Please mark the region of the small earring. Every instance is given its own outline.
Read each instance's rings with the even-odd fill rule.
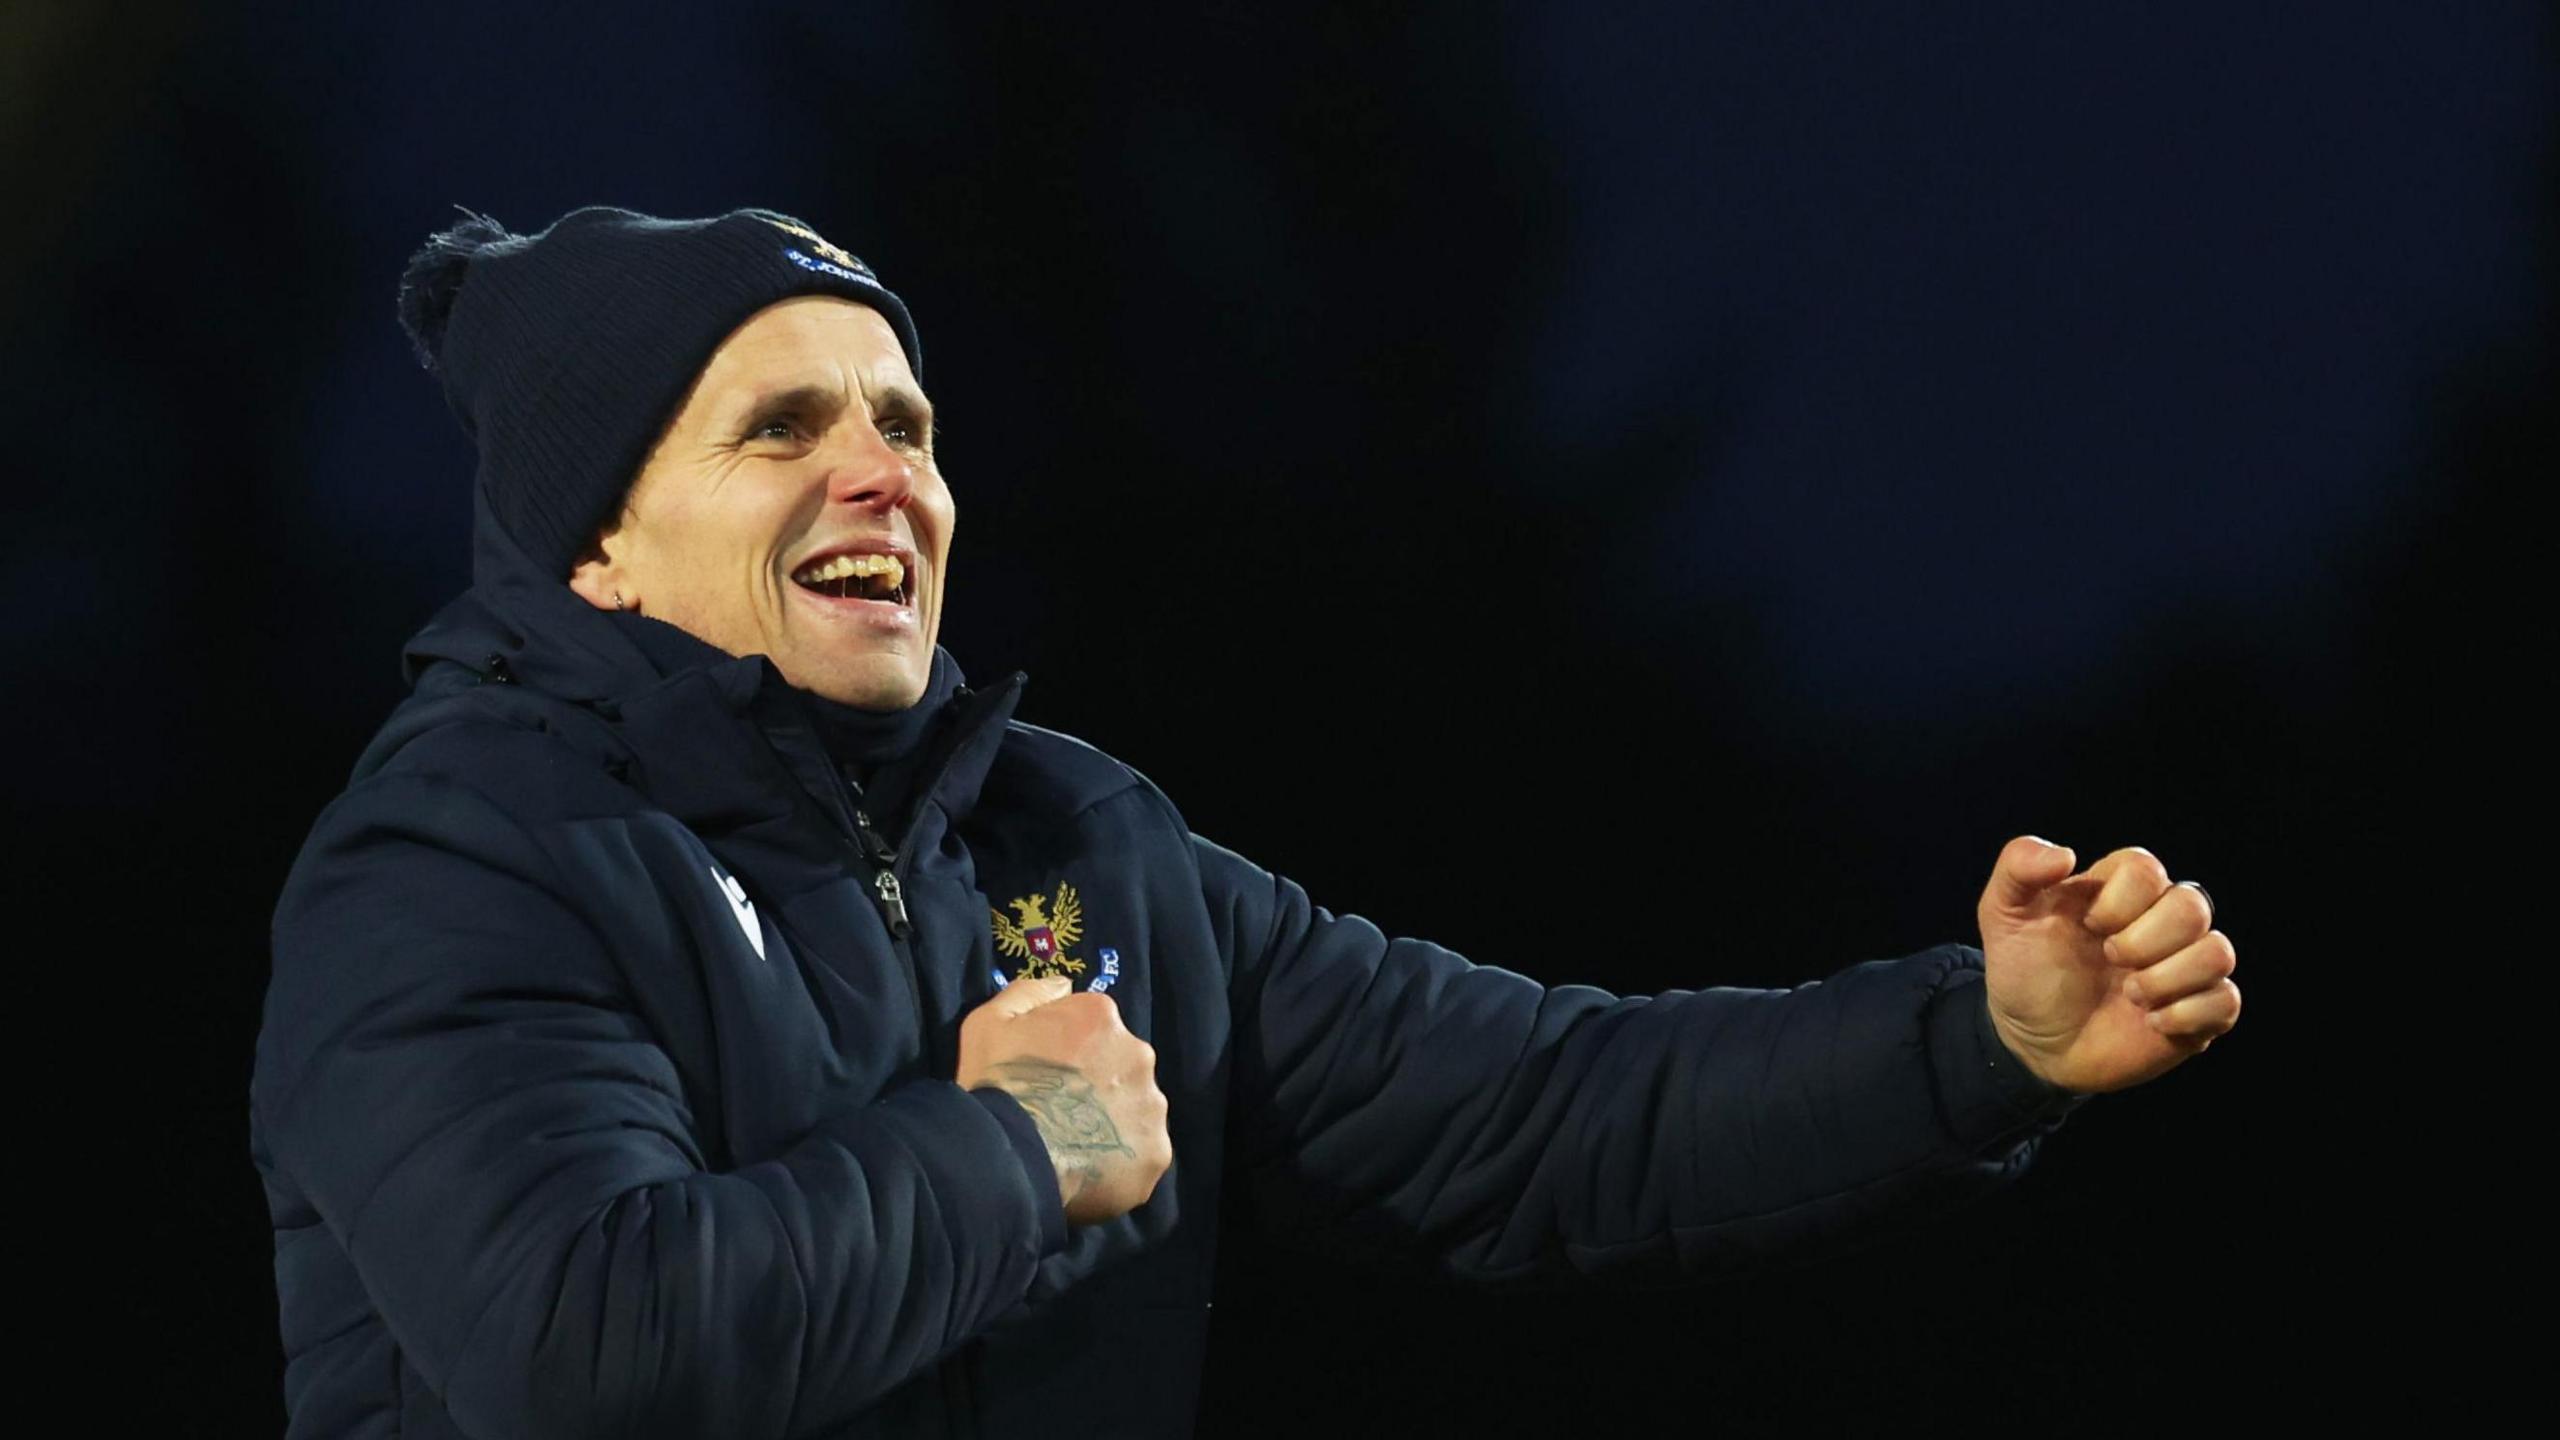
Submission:
[[[617,611],[628,609],[618,589],[614,591],[614,606]]]

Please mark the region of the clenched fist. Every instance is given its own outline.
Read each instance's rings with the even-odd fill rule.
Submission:
[[[2119,1090],[2150,1080],[2199,1053],[2235,1026],[2241,1005],[2233,943],[2212,925],[2212,904],[2198,885],[2172,883],[2161,861],[2139,846],[2116,850],[2076,875],[2072,850],[2023,835],[2004,846],[1978,907],[1988,1002],[1993,1025],[2012,1054],[2047,1082],[2083,1094]]]
[[[1116,1217],[1147,1201],[1172,1162],[1167,1099],[1155,1083],[1155,1050],[1124,1027],[1116,1004],[1107,995],[1073,991],[1066,977],[1018,980],[962,1019],[956,1081],[965,1090],[995,1085],[1013,1096],[1032,1117],[1049,1150],[1070,1224],[1090,1224]]]

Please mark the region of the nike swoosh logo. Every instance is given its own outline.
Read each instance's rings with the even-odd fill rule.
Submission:
[[[734,918],[760,960],[765,958],[765,942],[753,904],[748,899],[741,884],[734,877],[723,875],[715,866],[710,872],[730,907]]]

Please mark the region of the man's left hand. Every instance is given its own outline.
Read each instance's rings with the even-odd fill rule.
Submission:
[[[2212,904],[2198,885],[2172,883],[2161,861],[2140,846],[2116,850],[2076,875],[2072,850],[2023,835],[2004,846],[1978,907],[1992,1024],[2013,1055],[2048,1083],[2080,1093],[2107,1092],[2145,1083],[2199,1053],[2237,1024],[2241,994],[2230,978],[2237,954],[2229,938],[2212,926]]]

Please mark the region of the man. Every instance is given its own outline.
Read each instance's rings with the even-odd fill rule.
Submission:
[[[252,1097],[253,1148],[274,1219],[292,1434],[515,1435],[1184,1434],[1191,1423],[1221,1199],[1265,1236],[1348,1254],[1411,1256],[1487,1286],[1697,1277],[1849,1247],[2005,1184],[2078,1103],[2165,1072],[2237,1021],[2232,952],[2202,893],[2135,848],[2076,872],[2071,851],[2022,836],[2001,850],[1978,908],[1983,949],[1948,944],[1783,991],[1720,989],[1635,998],[1535,982],[1316,908],[1298,887],[1191,833],[1155,786],[1088,745],[1014,720],[1023,677],[972,691],[938,641],[956,506],[937,465],[915,325],[867,266],[786,215],[754,210],[682,223],[589,208],[525,238],[478,217],[429,241],[403,282],[402,318],[479,448],[474,584],[408,645],[413,687],[315,829],[283,893]]]

